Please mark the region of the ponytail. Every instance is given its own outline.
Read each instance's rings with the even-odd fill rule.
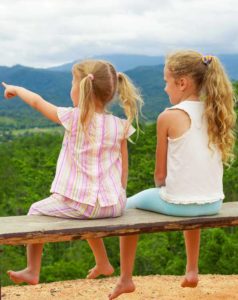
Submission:
[[[235,141],[235,125],[236,121],[235,104],[235,98],[232,84],[228,78],[218,58],[213,56],[211,57],[205,62],[206,70],[203,83],[203,91],[205,98],[205,115],[208,125],[209,146],[212,144],[217,145],[221,152],[223,161],[226,165],[233,160],[234,156],[233,152]]]
[[[119,72],[118,75],[118,92],[120,101],[130,125],[135,119],[136,122],[137,132],[138,134],[140,129],[139,124],[139,114],[141,113],[141,109],[144,102],[139,91],[132,82],[124,73]]]
[[[80,81],[79,90],[80,90],[79,97],[79,101],[78,106],[80,107],[79,124],[82,128],[84,132],[87,132],[87,128],[94,112],[95,112],[95,107],[93,87],[93,79],[92,74],[89,74],[89,75],[85,77]]]

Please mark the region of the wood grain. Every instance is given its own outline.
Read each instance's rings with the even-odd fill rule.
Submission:
[[[63,241],[111,236],[158,232],[169,231],[177,231],[189,229],[235,226],[238,226],[238,202],[224,203],[220,213],[214,216],[194,217],[174,217],[136,209],[128,209],[123,216],[117,218],[90,220],[65,219],[45,216],[26,216],[4,217],[0,217],[0,244],[18,245],[32,243],[58,242]]]

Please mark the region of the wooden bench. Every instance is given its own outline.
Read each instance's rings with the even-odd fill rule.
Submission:
[[[212,216],[196,217],[173,217],[147,211],[132,209],[128,209],[122,217],[108,219],[86,220],[65,219],[45,216],[26,216],[4,217],[0,217],[0,245],[18,245],[32,243],[56,242],[92,238],[123,235],[169,231],[176,231],[200,228],[238,226],[238,202],[229,202],[223,204],[220,214]]]
[[[88,220],[63,219],[59,218],[43,216],[26,216],[4,217],[0,217],[0,245],[18,245],[34,243],[57,242],[93,238],[112,236],[136,234],[158,232],[187,230],[201,228],[225,227],[238,225],[238,202],[229,202],[223,204],[222,208],[219,214],[213,216],[195,217],[173,217],[146,211],[134,209],[128,209],[122,217],[108,219]]]

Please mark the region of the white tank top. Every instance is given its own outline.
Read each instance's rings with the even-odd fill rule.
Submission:
[[[203,117],[204,107],[204,103],[199,101],[184,101],[168,109],[180,109],[186,112],[189,116],[191,120],[191,126],[183,135],[175,139],[168,138],[167,167],[167,175],[165,183],[165,186],[160,188],[160,195],[162,199],[172,203],[181,204],[189,204],[194,203],[201,204],[214,202],[224,198],[223,189],[223,184],[222,180],[223,176],[223,166],[220,152],[216,146],[212,147],[212,150],[208,148],[208,142],[207,123],[205,117]]]

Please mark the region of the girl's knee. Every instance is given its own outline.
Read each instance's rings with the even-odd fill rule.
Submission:
[[[37,210],[36,205],[36,203],[33,203],[30,208],[27,214],[28,215],[41,215],[41,213]]]
[[[125,209],[136,208],[136,200],[133,199],[133,197],[129,197],[128,199],[127,197],[127,202],[125,208]]]

